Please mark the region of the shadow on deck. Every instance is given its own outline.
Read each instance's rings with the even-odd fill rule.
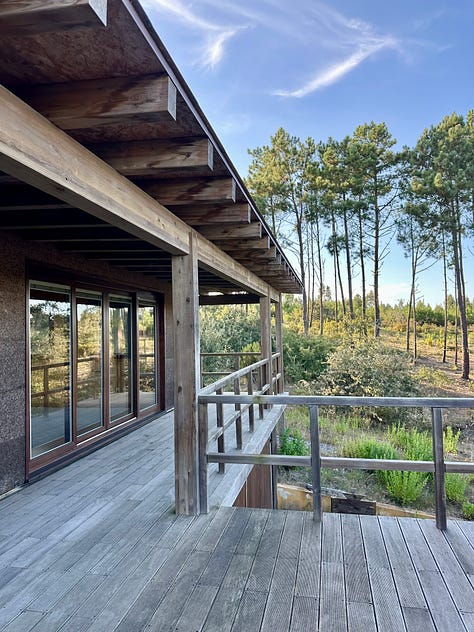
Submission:
[[[155,631],[288,631],[414,631],[465,632],[474,630],[474,523],[450,521],[446,533],[437,530],[433,521],[326,514],[320,528],[307,513],[223,507],[197,518],[177,517],[172,510],[174,489],[172,424],[169,416],[165,416],[7,498],[0,502],[0,629],[10,632]],[[235,475],[229,467],[226,477]]]

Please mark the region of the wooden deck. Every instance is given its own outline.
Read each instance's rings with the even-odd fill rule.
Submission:
[[[474,631],[474,523],[450,521],[447,533],[439,532],[432,521],[325,514],[321,529],[307,513],[224,508],[196,518],[176,517],[173,512],[172,427],[166,416],[0,501],[0,629],[7,632],[158,631],[204,632],[355,631],[461,632]]]

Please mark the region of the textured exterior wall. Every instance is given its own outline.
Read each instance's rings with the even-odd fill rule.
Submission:
[[[4,240],[0,239],[0,494],[22,484],[25,479],[25,412],[26,330],[25,323],[26,311],[25,280],[24,270],[25,266],[25,255],[23,249],[19,249],[13,239]]]
[[[25,436],[26,418],[26,328],[26,274],[27,260],[35,264],[41,264],[87,275],[102,277],[111,283],[125,284],[133,288],[147,289],[165,294],[165,343],[168,347],[172,323],[170,320],[171,302],[169,285],[102,264],[89,262],[79,257],[66,255],[51,247],[25,241],[12,234],[0,231],[0,495],[25,482],[26,462]],[[173,367],[173,348],[171,343],[171,348],[165,350],[166,394],[166,408],[173,405],[172,383]]]

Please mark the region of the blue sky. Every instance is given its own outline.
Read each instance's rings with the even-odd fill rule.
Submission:
[[[384,121],[400,145],[413,145],[424,128],[439,121],[444,115],[454,111],[464,114],[474,106],[474,82],[472,78],[474,58],[474,2],[470,0],[398,0],[391,2],[376,0],[338,0],[323,2],[314,0],[141,0],[150,18],[241,174],[245,177],[249,161],[247,150],[268,143],[270,137],[280,127],[301,138],[312,137],[319,140],[351,134],[357,125],[371,120]],[[383,268],[384,298],[393,300],[407,297],[407,280],[402,276],[408,268],[401,261],[401,253],[394,247]],[[422,293],[431,303],[441,299],[440,287],[433,270],[423,276]],[[472,283],[467,294],[474,295]]]

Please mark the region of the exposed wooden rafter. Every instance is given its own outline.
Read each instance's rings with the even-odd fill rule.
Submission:
[[[123,175],[140,177],[141,176],[159,175],[164,171],[181,171],[206,170],[212,173],[213,165],[213,146],[206,137],[196,138],[151,140],[126,142],[106,143],[92,146],[91,150]]]
[[[198,231],[209,240],[213,241],[244,240],[250,240],[254,239],[259,240],[260,245],[264,247],[268,247],[268,240],[264,243],[260,242],[262,235],[262,226],[260,222],[253,222],[248,224],[226,225],[218,226],[220,225],[202,226]]]
[[[56,0],[1,0],[0,5],[0,36],[14,35],[34,35],[46,32],[65,31],[103,26],[107,24],[107,0],[76,0],[72,1]]]
[[[215,178],[201,178],[170,180],[159,182],[148,183],[147,181],[140,182],[140,187],[151,196],[165,206],[189,205],[191,203],[205,202],[206,203],[224,203],[235,202],[236,188],[236,184],[234,179],[229,177],[219,177]]]
[[[145,193],[64,133],[6,89],[0,85],[0,169],[60,199],[153,245],[174,253],[186,253],[189,247],[188,233],[190,229],[166,209],[150,199]],[[18,134],[20,128],[23,134]]]
[[[36,86],[23,90],[21,96],[28,103],[61,129],[66,130],[83,129],[124,122],[155,122],[163,120],[174,120],[176,116],[176,88],[166,74],[112,78]]]
[[[248,224],[250,220],[251,209],[249,204],[198,204],[176,206],[168,205],[169,209],[189,225],[194,226],[199,226],[221,224]]]

